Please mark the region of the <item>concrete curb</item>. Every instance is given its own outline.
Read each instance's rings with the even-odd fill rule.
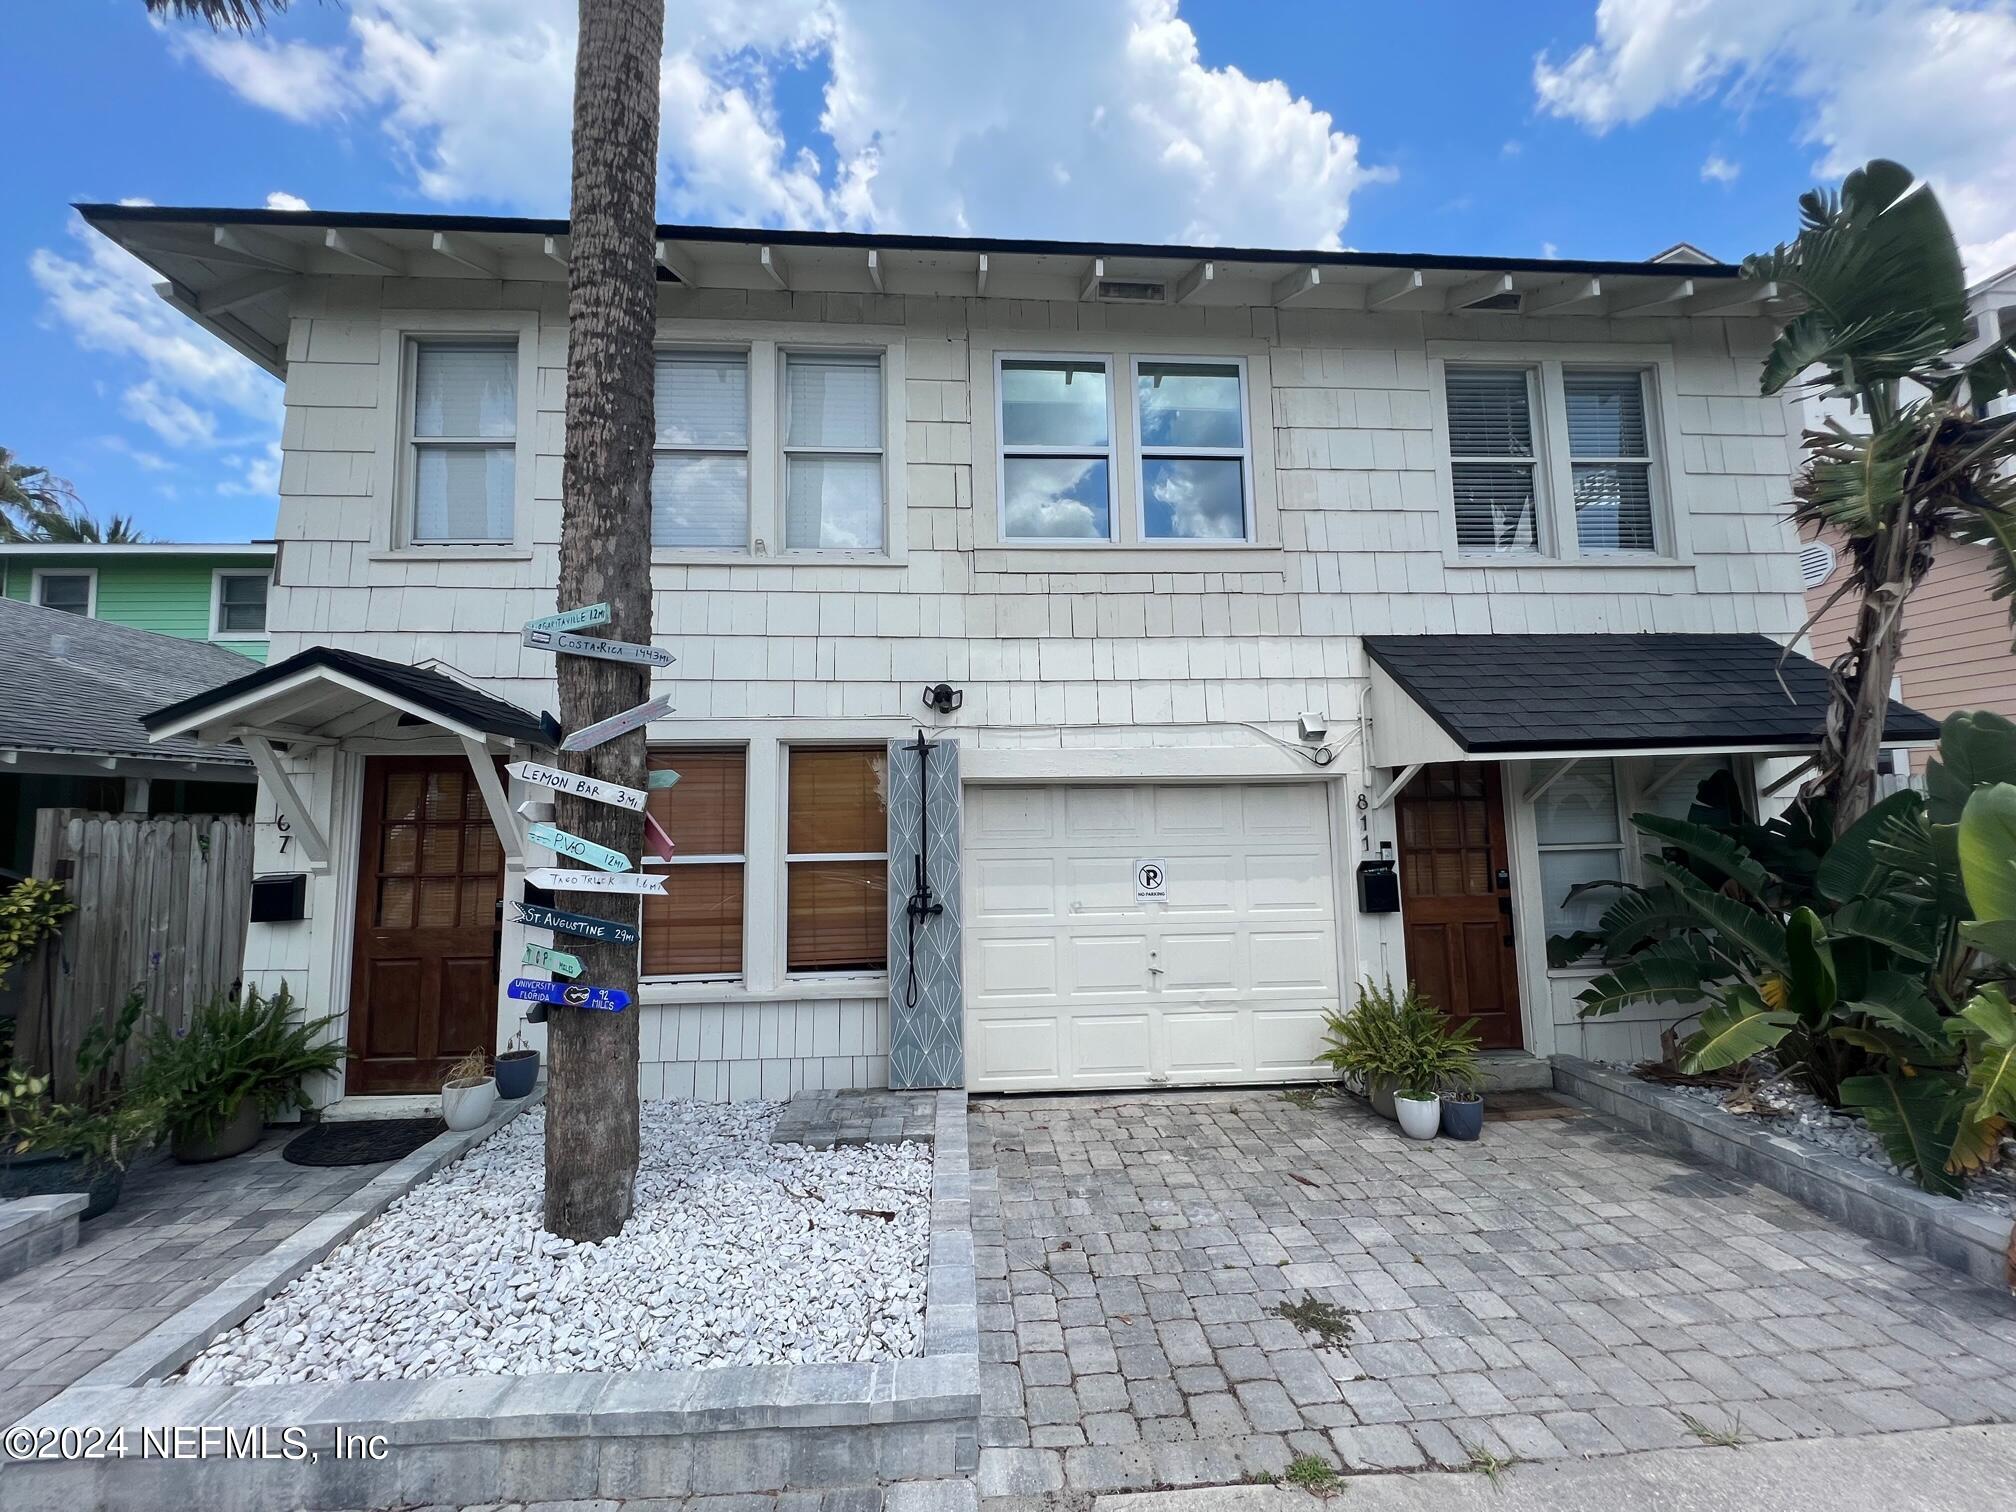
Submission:
[[[1851,1158],[1771,1134],[1768,1125],[1738,1117],[1629,1074],[1559,1054],[1554,1059],[1554,1088],[1614,1118],[1713,1160],[1801,1202],[1858,1233],[1906,1248],[2000,1291],[2010,1290],[2011,1223],[1978,1208],[1925,1192],[1905,1180]]]
[[[846,1487],[969,1476],[977,1463],[979,1392],[977,1313],[964,1092],[937,1094],[932,1218],[922,1357],[855,1364],[776,1365],[691,1371],[465,1377],[287,1385],[197,1386],[161,1381],[418,1182],[467,1152],[536,1098],[468,1134],[443,1136],[377,1178],[346,1204],[247,1268],[27,1417],[18,1427],[51,1432],[53,1457],[68,1434],[126,1432],[123,1452],[82,1459],[34,1458],[0,1464],[0,1502],[12,1512],[149,1512],[175,1504],[247,1512],[283,1505],[304,1508],[555,1501]],[[201,1426],[213,1439],[188,1439]],[[359,1452],[376,1439],[383,1452]]]
[[[86,1193],[57,1193],[28,1196],[0,1204],[0,1279],[4,1279],[76,1246],[79,1238],[80,1217],[89,1200]]]

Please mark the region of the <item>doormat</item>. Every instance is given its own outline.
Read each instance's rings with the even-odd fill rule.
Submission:
[[[1555,1101],[1545,1094],[1533,1091],[1488,1092],[1485,1097],[1485,1117],[1487,1121],[1526,1121],[1550,1119],[1569,1119],[1579,1116],[1581,1109]]]
[[[283,1158],[292,1164],[314,1167],[336,1167],[385,1163],[403,1158],[446,1130],[446,1124],[438,1117],[349,1121],[319,1123],[294,1138],[282,1149]]]

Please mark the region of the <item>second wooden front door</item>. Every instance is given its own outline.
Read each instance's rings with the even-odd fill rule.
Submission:
[[[451,1062],[471,1049],[494,1052],[503,853],[468,761],[458,756],[370,758],[366,766],[348,1040],[353,1053],[345,1087],[351,1095],[437,1091]]]
[[[1439,1007],[1476,1027],[1485,1049],[1523,1047],[1504,810],[1499,767],[1486,762],[1426,766],[1397,798],[1403,914],[1409,978]]]

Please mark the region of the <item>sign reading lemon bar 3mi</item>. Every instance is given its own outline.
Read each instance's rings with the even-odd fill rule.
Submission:
[[[620,1012],[631,1004],[630,995],[624,990],[570,983],[554,982],[516,977],[507,985],[507,995],[514,999],[578,1008]]]
[[[507,769],[511,775],[526,783],[579,797],[636,811],[644,810],[648,799],[645,791],[526,761],[509,763]]]
[[[615,921],[556,909],[544,905],[526,902],[511,904],[516,911],[513,917],[514,922],[598,941],[623,945],[639,944],[639,934],[633,926]]]
[[[532,886],[551,891],[575,891],[632,894],[664,894],[667,877],[662,874],[631,872],[614,873],[546,868],[528,870],[525,879]]]
[[[608,623],[611,617],[610,605],[604,601],[528,621],[524,627],[526,632],[558,633],[586,628]]]
[[[671,653],[660,648],[604,638],[584,636],[529,625],[521,632],[521,643],[530,648],[654,667],[669,667],[676,660]]]

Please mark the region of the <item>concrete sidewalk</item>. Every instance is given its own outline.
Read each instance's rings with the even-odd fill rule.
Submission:
[[[1090,1501],[1091,1512],[1312,1512],[1321,1507],[1355,1512],[1758,1512],[1951,1512],[1955,1509],[2006,1506],[2016,1481],[2016,1427],[1996,1425],[1712,1448],[1669,1449],[1588,1460],[1519,1464],[1501,1473],[1496,1486],[1482,1473],[1439,1473],[1350,1477],[1329,1500],[1296,1490],[1266,1486],[1234,1486],[1098,1496]]]

